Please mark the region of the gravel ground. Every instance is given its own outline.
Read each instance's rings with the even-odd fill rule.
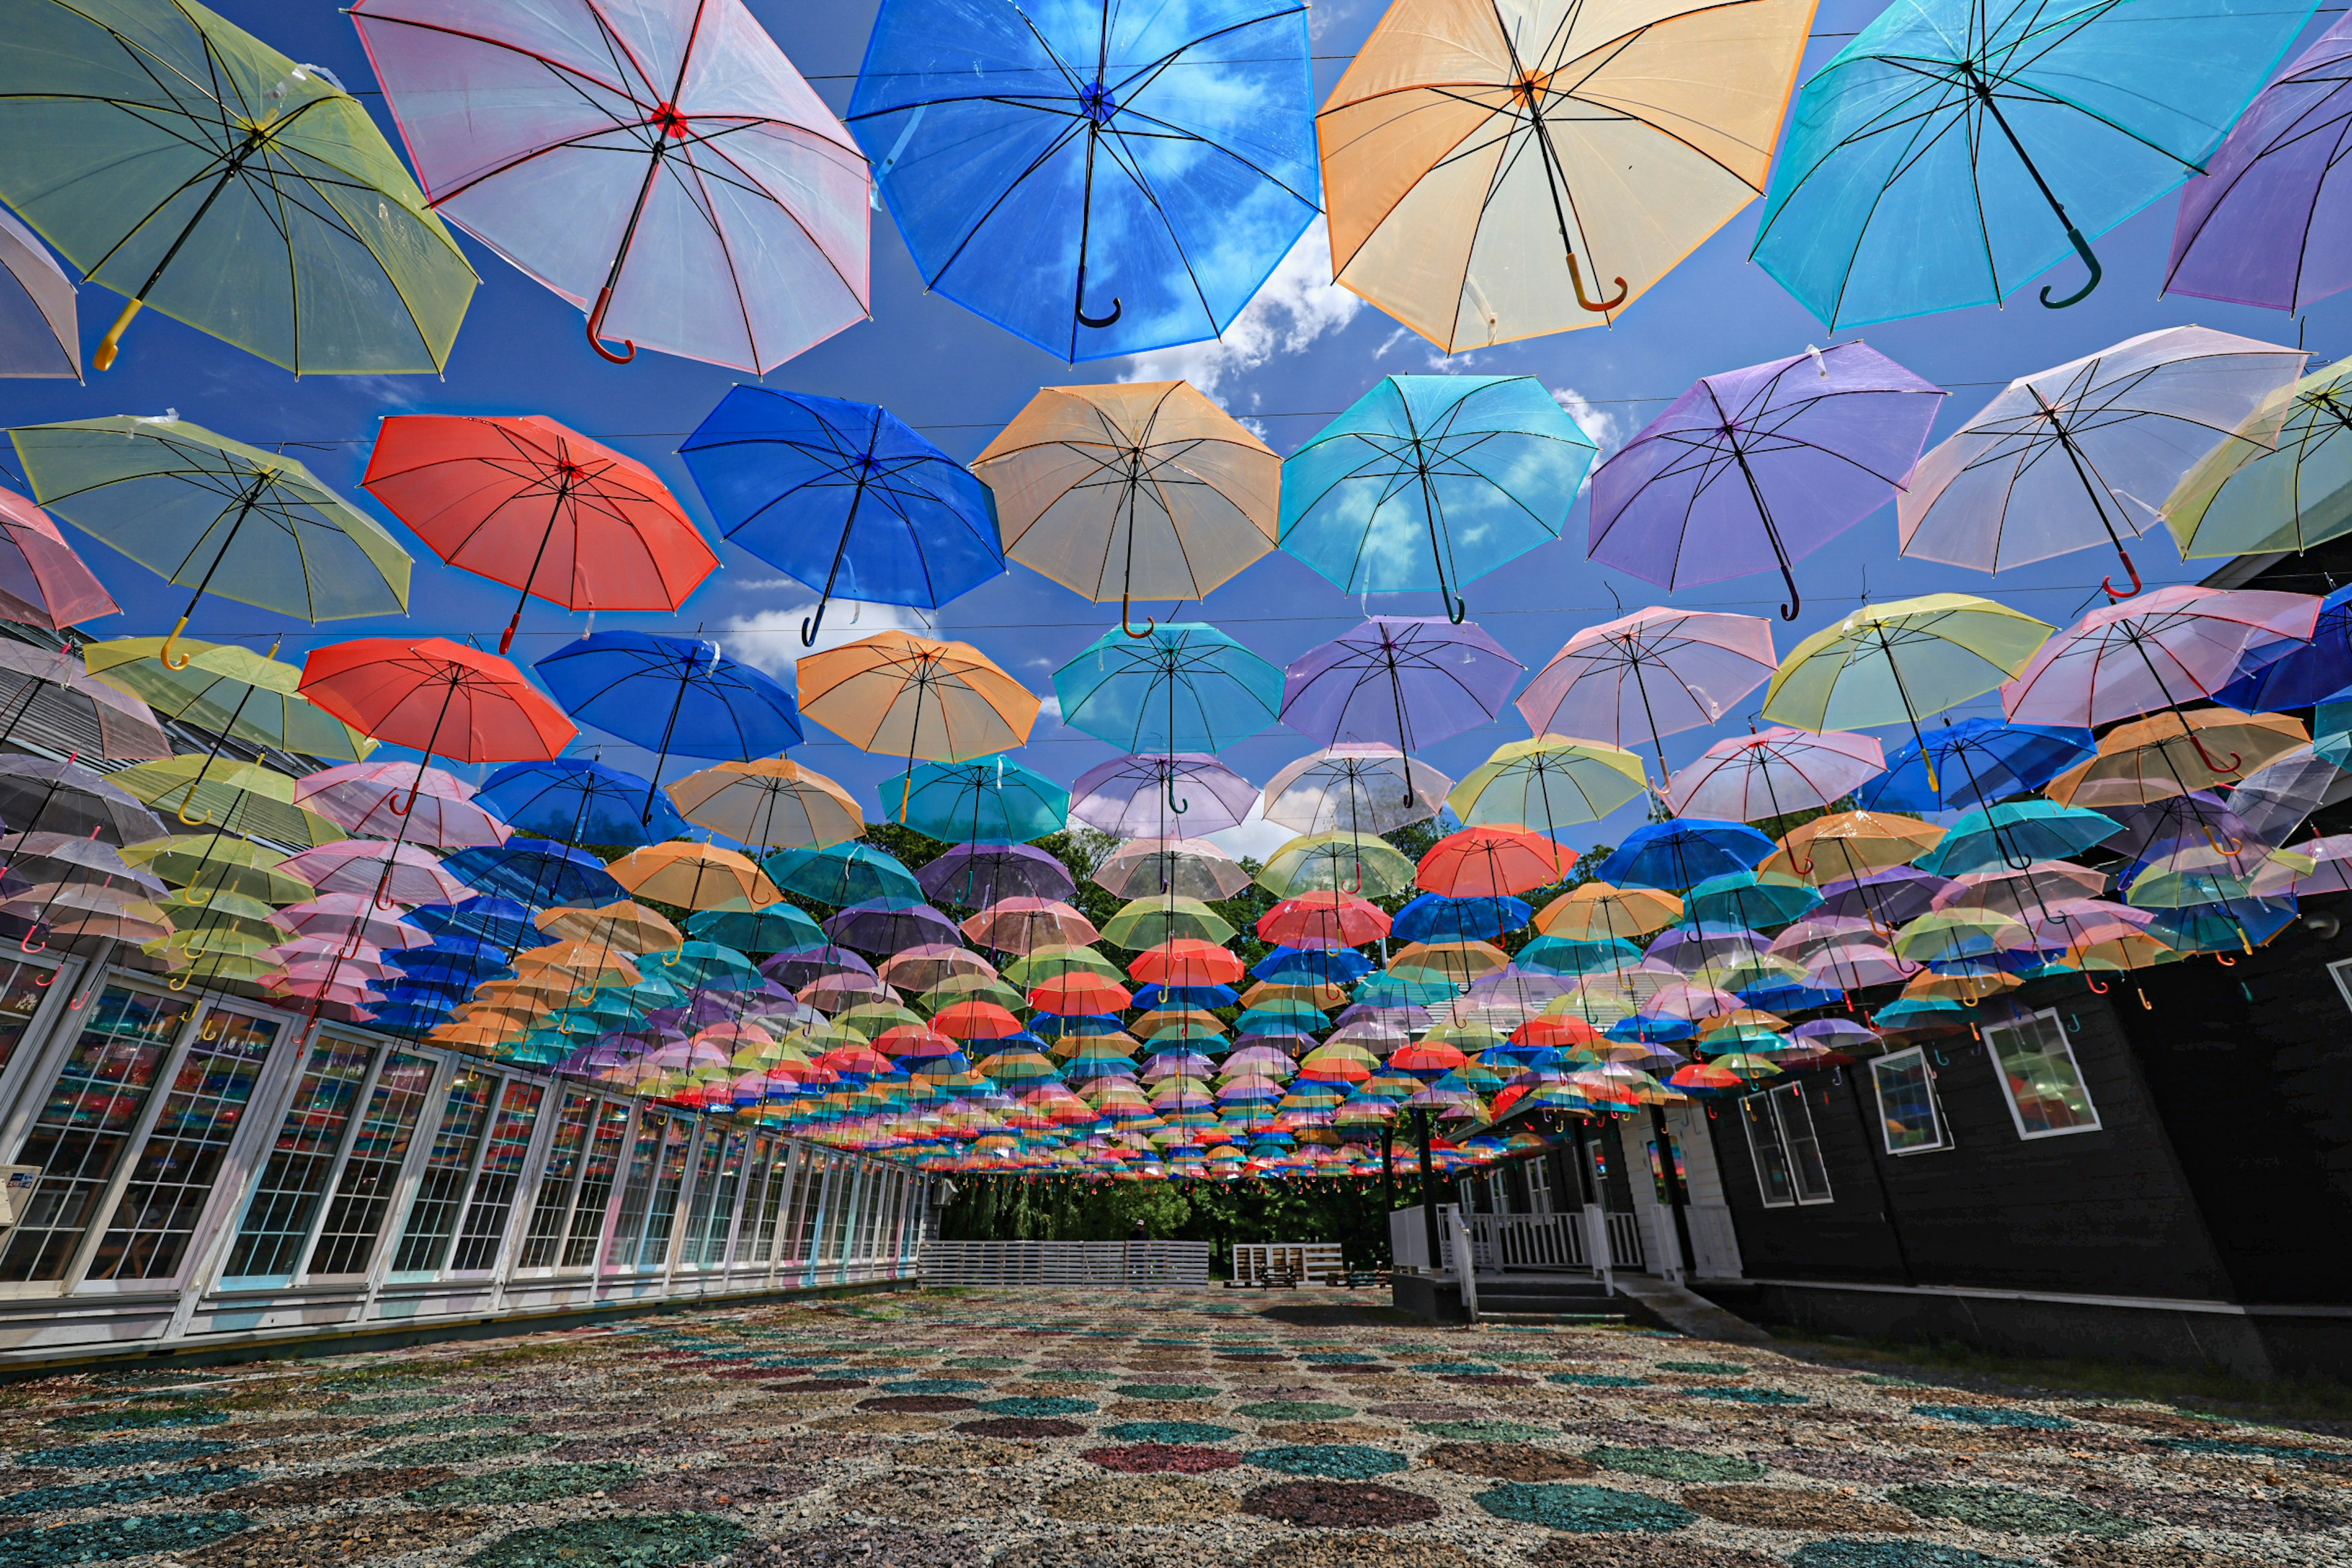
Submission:
[[[2352,1568],[2352,1439],[2213,1420],[2147,1404],[2022,1399],[1964,1389],[1915,1387],[1761,1351],[1639,1331],[1288,1322],[1228,1295],[1000,1291],[728,1308],[597,1329],[293,1363],[47,1379],[0,1389],[0,1568],[122,1562],[144,1568]]]

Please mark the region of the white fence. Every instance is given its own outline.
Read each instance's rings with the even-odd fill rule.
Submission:
[[[919,1279],[925,1287],[986,1287],[1038,1286],[1097,1289],[1205,1288],[1212,1247],[1207,1242],[1167,1241],[1117,1242],[926,1240],[919,1258]]]
[[[1642,1270],[1647,1264],[1640,1215],[1587,1208],[1540,1214],[1474,1214],[1457,1216],[1467,1226],[1475,1268],[1489,1272],[1591,1269],[1604,1234],[1608,1255],[1600,1268]],[[1391,1212],[1391,1258],[1396,1267],[1431,1271],[1423,1212],[1417,1206]],[[1434,1271],[1450,1275],[1460,1272],[1454,1247],[1457,1205],[1439,1205],[1439,1253]]]

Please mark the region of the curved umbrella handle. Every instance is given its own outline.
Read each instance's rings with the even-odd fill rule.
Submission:
[[[183,973],[169,983],[168,988],[175,992],[181,992],[186,990],[192,979],[192,973]]]
[[[2085,979],[2087,986],[2095,994],[2105,994],[2111,990],[2111,986],[2097,980],[2086,974]]]
[[[175,672],[186,670],[194,656],[183,655],[173,657],[177,638],[185,631],[190,616],[184,614],[165,640],[157,657],[166,668]]]
[[[2228,955],[2217,952],[2214,956],[2218,964],[2223,967],[2235,967],[2238,960]],[[2242,934],[2242,942],[2245,940]]]
[[[47,945],[45,938],[37,943],[34,939],[39,928],[37,924],[29,929],[19,943],[20,951],[29,955],[47,951]]]
[[[2235,752],[2231,752],[2227,763],[2217,763],[2205,748],[2200,736],[2192,730],[2187,733],[2200,758],[2209,769],[2218,774],[2233,775],[2241,771],[2242,755]]]
[[[1174,790],[1173,776],[1171,773],[1165,784],[1165,795],[1166,803],[1173,813],[1180,816],[1189,812],[1189,800],[1181,803],[1177,800]]]
[[[1439,588],[1449,623],[1457,626],[1465,621],[1467,611],[1466,599],[1449,588],[1441,577]]]
[[[1087,314],[1084,309],[1082,297],[1074,308],[1076,318],[1080,324],[1097,330],[1107,328],[1119,321],[1123,313],[1123,299],[1115,296],[1108,315],[1097,318]]]
[[[1792,622],[1797,619],[1801,609],[1801,595],[1790,563],[1779,552],[1776,541],[1776,559],[1790,595],[1790,603],[1778,607],[1782,620]]]
[[[192,804],[193,791],[192,787],[176,810],[177,818],[185,825],[194,827],[208,826],[213,820],[210,813],[206,812],[194,816],[189,815],[189,808]]]
[[[1121,603],[1122,606],[1121,629],[1125,635],[1131,638],[1140,639],[1150,637],[1157,627],[1157,617],[1148,616],[1144,627],[1139,631],[1131,626],[1131,598],[1129,593],[1123,591]]]
[[[2117,552],[2130,578],[2131,587],[2128,592],[2118,592],[2113,587],[2111,575],[2103,578],[2100,587],[2111,603],[2118,602],[2137,595],[2143,590],[2143,581],[2127,552],[2118,546]]]
[[[800,632],[801,639],[804,647],[814,647],[829,604],[829,595],[821,598],[812,617],[803,617]]]
[[[616,354],[605,347],[602,340],[602,328],[613,292],[613,287],[609,284],[601,289],[595,304],[586,320],[586,333],[591,345],[599,355],[610,363],[620,364],[630,363],[636,356],[636,348],[633,342],[623,340],[626,353]]]
[[[2067,237],[2089,269],[2089,278],[2079,290],[2064,298],[2053,300],[2051,296],[2051,288],[2045,285],[2040,291],[2040,300],[2045,308],[2055,310],[2073,306],[2087,297],[2098,287],[2104,273],[2103,266],[2086,240],[2076,226],[2069,222],[2066,226]]]
[[[1577,258],[1571,249],[1566,258],[1576,299],[1582,309],[1594,313],[1608,313],[1624,305],[1629,293],[1627,280],[1622,277],[1612,279],[1619,292],[1614,300],[1596,301],[1588,295]]]
[[[37,988],[47,988],[54,984],[58,976],[58,972],[54,970],[46,970],[33,982]]]

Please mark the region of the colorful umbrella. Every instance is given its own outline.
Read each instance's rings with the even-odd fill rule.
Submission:
[[[2123,542],[2157,525],[2159,503],[2212,449],[2231,440],[2265,449],[2274,445],[2293,404],[2278,396],[2303,373],[2304,353],[2189,325],[2140,334],[2096,353],[2013,382],[1922,459],[1897,503],[1902,553],[1992,573],[2105,543],[2115,548],[2132,582],[2127,594],[2101,584],[2113,600],[2140,592],[2142,582]]]
[[[512,828],[476,804],[475,787],[439,769],[426,769],[421,776],[407,764],[395,762],[353,763],[305,775],[296,784],[295,801],[355,835],[372,837],[401,837],[444,849],[506,842]],[[405,810],[399,809],[399,796],[405,788],[413,795]]]
[[[1857,341],[1703,378],[1593,472],[1590,557],[1669,589],[1716,582],[1778,566],[1790,593],[1780,616],[1794,621],[1801,605],[1792,564],[1857,524],[1905,485],[1939,409],[1941,390]]]
[[[476,799],[517,831],[567,843],[635,847],[686,834],[686,821],[665,801],[656,798],[649,815],[642,807],[651,784],[642,777],[589,760],[562,758],[513,763],[490,774]]]
[[[2221,442],[2183,476],[2159,508],[2185,559],[2305,550],[2352,531],[2352,360],[2342,360],[2305,376],[2276,397],[2288,405],[2282,423],[2267,404],[2251,417],[2248,436]]]
[[[877,161],[877,179],[929,289],[1074,363],[1220,337],[1314,218],[1321,193],[1310,135],[1313,86],[1304,10],[1248,0],[1214,0],[1177,9],[1134,9],[1098,0],[1046,7],[886,0],[876,20],[848,113]]]
[[[822,847],[855,839],[866,826],[860,807],[841,784],[791,760],[780,757],[727,761],[674,782],[666,790],[685,819],[747,845],[793,848]]]
[[[1422,888],[1451,899],[1486,898],[1527,892],[1563,881],[1578,858],[1577,852],[1538,833],[1511,826],[1471,826],[1441,838],[1421,857],[1414,879]]]
[[[2301,721],[2284,714],[2248,715],[2225,708],[2203,708],[2184,712],[2170,711],[2116,726],[2102,736],[2095,756],[2053,780],[2045,788],[2050,797],[2063,804],[2092,807],[2140,803],[2221,786],[2301,747],[2309,738]]]
[[[421,752],[416,790],[421,787],[425,762],[436,755],[467,763],[551,759],[578,734],[575,727],[506,659],[437,638],[362,638],[315,649],[306,658],[299,691],[314,704],[367,735]]]
[[[656,752],[654,783],[670,754],[738,761],[762,757],[800,742],[803,735],[793,695],[765,672],[727,657],[714,642],[618,629],[584,636],[534,662],[534,668],[574,717],[610,734]],[[642,811],[649,818],[655,800],[650,784]]]
[[[1489,721],[1507,698],[1525,667],[1480,628],[1436,617],[1379,616],[1332,641],[1312,647],[1286,668],[1279,721],[1324,746],[1344,743],[1389,743],[1403,754],[1401,806],[1413,804],[1411,752]]]
[[[1857,800],[1864,809],[1875,811],[1937,811],[1990,805],[1999,800],[2037,789],[2093,752],[2095,744],[2088,729],[2024,725],[1975,717],[1948,722],[1906,742],[1888,756],[1885,773],[1863,786]]]
[[[1251,884],[1251,875],[1211,842],[1192,838],[1140,838],[1124,842],[1097,866],[1090,879],[1115,896],[1126,900],[1167,893],[1213,900],[1231,898]]]
[[[964,921],[960,928],[963,934],[980,946],[1024,956],[1048,947],[1064,946],[1082,947],[1097,940],[1100,934],[1090,921],[1070,905],[1055,900],[1017,896],[993,902]]]
[[[1236,933],[1234,927],[1202,901],[1171,894],[1130,901],[1102,925],[1101,939],[1115,946],[1136,952],[1179,941],[1220,944],[1232,941]],[[1238,975],[1238,959],[1234,975],[1206,983],[1221,984]],[[1169,976],[1152,976],[1172,984]],[[1133,971],[1139,978],[1146,978],[1139,971]]]
[[[1322,749],[1285,766],[1267,781],[1261,796],[1263,819],[1307,836],[1331,831],[1378,835],[1435,816],[1444,806],[1453,781],[1391,746],[1378,742],[1345,742]]]
[[[12,641],[0,645],[0,710],[8,715],[0,724],[0,742],[4,742],[28,719],[51,734],[97,734],[100,754],[113,760],[160,759],[173,755],[172,744],[158,725],[156,714],[126,686],[94,679],[91,671],[69,652],[53,651]]]
[[[1556,538],[1598,448],[1540,383],[1528,376],[1404,375],[1385,377],[1283,463],[1281,547],[1349,594],[1437,591],[1449,619],[1459,625],[1468,611],[1460,586]]]
[[[908,784],[895,791],[887,780],[877,787],[885,816],[946,843],[995,843],[1037,839],[1064,830],[1071,805],[1071,794],[1045,777],[1001,755],[961,763],[925,763],[911,770]],[[895,809],[890,800],[894,793],[900,797]]]
[[[1167,838],[1187,830],[1196,834],[1220,831],[1241,824],[1258,797],[1255,785],[1212,757],[1190,752],[1167,755],[1118,757],[1090,769],[1073,782],[1070,820],[1125,838]],[[1175,818],[1195,812],[1202,814],[1180,826]]]
[[[1139,639],[1121,633],[1107,633],[1054,674],[1062,722],[1133,753],[1215,752],[1275,721],[1282,700],[1282,671],[1227,635],[1203,623],[1173,623],[1159,626]]]
[[[1465,826],[1526,824],[1547,835],[1577,824],[1599,820],[1643,794],[1647,781],[1641,760],[1632,752],[1598,742],[1565,740],[1549,733],[1529,741],[1507,742],[1464,777],[1447,798],[1447,806]]]
[[[2074,248],[2091,269],[2088,282],[2064,299],[2039,296],[2052,309],[2077,303],[2103,275],[2089,243],[2199,171],[2312,11],[2307,4],[2272,8],[2240,0],[2143,14],[2138,8],[1955,0],[1900,0],[1872,21],[1809,80],[1799,97],[1752,256],[1824,324],[1835,327],[1999,301]]]
[[[73,624],[120,612],[120,607],[61,534],[54,521],[29,499],[0,486],[0,615],[54,632]],[[0,211],[0,229],[5,229],[5,214]]]
[[[1943,840],[1945,830],[1909,816],[1876,811],[1863,810],[1822,815],[1786,832],[1776,853],[1757,868],[1764,876],[1792,876],[1817,886],[1848,883],[1919,858]]]
[[[836,907],[877,900],[919,902],[923,893],[913,874],[897,858],[866,843],[852,842],[818,849],[787,849],[767,856],[762,865],[780,889],[810,900]]]
[[[936,902],[976,909],[1013,897],[1035,897],[1066,901],[1076,895],[1076,883],[1068,868],[1053,855],[1030,844],[955,844],[917,871],[923,894]]]
[[[1774,853],[1774,842],[1745,824],[1685,818],[1637,826],[1598,869],[1600,879],[1620,886],[1685,890],[1714,876],[1753,868]]]
[[[1040,709],[1039,700],[972,646],[887,630],[834,648],[805,655],[794,668],[803,712],[864,751],[898,756],[913,760],[956,761],[1011,750],[1025,743]]]
[[[868,315],[868,172],[855,142],[739,0],[577,1],[559,23],[528,7],[449,7],[440,0],[365,0],[351,13],[433,208],[587,314],[588,340],[605,359],[625,363],[638,343],[761,374]],[[625,342],[625,354],[604,348],[607,338]]]
[[[362,484],[448,563],[520,590],[516,607],[501,636],[499,652],[509,653],[524,607],[534,595],[570,610],[675,610],[718,566],[719,561],[663,482],[645,466],[542,416],[397,416],[383,420]]]
[[[1769,622],[1761,618],[1654,606],[1577,632],[1537,674],[1516,703],[1536,735],[1583,736],[1629,749],[1633,740],[1647,734],[1658,754],[1661,779],[1668,775],[1661,736],[1716,722],[1739,700],[1772,676],[1775,657]]]
[[[0,168],[0,196],[84,274],[130,300],[91,357],[97,370],[109,369],[130,321],[145,304],[301,374],[431,373],[444,368],[477,277],[360,102],[325,68],[298,64],[206,9],[147,0],[104,5],[38,5],[26,11],[0,62],[0,137],[15,153]]]
[[[14,216],[0,212],[0,376],[82,379],[83,372],[74,285],[43,244]]]
[[[484,846],[457,851],[444,860],[445,868],[481,892],[534,910],[566,904],[603,905],[623,899],[626,892],[606,871],[603,861],[586,851],[542,839],[516,837],[500,846]]]
[[[1381,837],[1335,833],[1307,836],[1289,841],[1269,856],[1255,880],[1281,899],[1316,890],[1339,890],[1377,899],[1395,896],[1412,886],[1414,863]]]
[[[875,405],[760,386],[737,385],[677,448],[724,535],[819,594],[814,614],[801,625],[802,644],[813,647],[835,592],[853,600],[934,609],[1004,572],[991,495],[967,469],[889,413]]]
[[[1328,190],[1335,278],[1450,353],[1611,321],[1761,192],[1811,13],[1784,0],[1611,12],[1536,13],[1407,0],[1390,8],[1336,86],[1318,120]]]
[[[2105,842],[2121,833],[2121,825],[2097,812],[2043,800],[1999,805],[1969,810],[1957,819],[1935,851],[1919,858],[1918,865],[1931,875],[1948,878],[1970,872],[2025,868],[2039,861],[2062,859]]]
[[[1683,901],[1673,894],[1646,888],[1620,888],[1606,880],[1595,879],[1580,885],[1549,904],[1532,918],[1535,929],[1548,937],[1604,942],[1626,940],[1652,933],[1681,921],[1684,911]]]
[[[1882,744],[1873,736],[1832,731],[1818,733],[1779,726],[1717,742],[1676,774],[1664,799],[1675,815],[1756,823],[1832,804],[1880,774],[1885,763]]]

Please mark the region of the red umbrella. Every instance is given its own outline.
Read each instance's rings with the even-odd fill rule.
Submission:
[[[509,651],[528,598],[535,595],[573,610],[675,610],[719,563],[671,492],[648,468],[542,416],[427,416],[383,419],[362,484],[448,563],[521,590],[498,651]]]
[[[1181,986],[1200,986],[1234,984],[1241,978],[1244,967],[1238,956],[1223,947],[1196,939],[1181,938],[1161,943],[1142,952],[1129,966],[1129,974],[1139,981]]]
[[[932,1029],[952,1039],[997,1039],[1022,1033],[1022,1022],[1000,1005],[982,1000],[968,1000],[945,1006],[933,1016]]]
[[[1441,839],[1422,857],[1415,879],[1420,886],[1441,896],[1459,898],[1508,896],[1560,882],[1578,858],[1578,852],[1528,828],[1507,826],[1470,826]]]
[[[1367,899],[1335,889],[1314,891],[1279,902],[1260,918],[1256,926],[1257,934],[1267,942],[1304,949],[1339,949],[1368,943],[1388,935],[1391,919]]]
[[[1100,975],[1081,972],[1059,976],[1043,983],[1028,993],[1031,1007],[1055,1016],[1105,1015],[1122,1011],[1133,1005],[1132,994],[1125,987]]]
[[[1600,1031],[1582,1019],[1565,1016],[1543,1015],[1526,1020],[1511,1036],[1512,1044],[1522,1047],[1566,1049],[1591,1044],[1604,1037]]]
[[[317,706],[375,739],[419,751],[426,762],[436,755],[470,763],[551,760],[579,732],[561,710],[507,659],[436,637],[416,639],[363,638],[317,649],[308,656],[299,690]]]

